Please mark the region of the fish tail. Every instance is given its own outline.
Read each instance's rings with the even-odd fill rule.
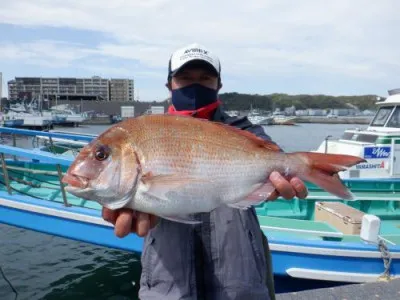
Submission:
[[[303,180],[308,181],[339,197],[340,198],[350,200],[354,199],[353,195],[336,174],[341,171],[343,171],[359,163],[367,161],[364,159],[356,156],[336,154],[330,154],[307,152],[297,152],[288,155],[295,157],[297,161],[300,160],[307,166],[302,171],[295,175]]]

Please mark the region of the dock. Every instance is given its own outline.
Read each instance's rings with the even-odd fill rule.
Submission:
[[[372,116],[340,116],[333,118],[329,118],[325,116],[297,116],[296,119],[296,123],[312,123],[333,124],[356,124],[365,125],[370,123],[372,119]]]
[[[325,300],[361,300],[380,299],[389,300],[400,299],[400,279],[393,279],[395,280],[356,284],[351,284],[327,288],[316,289],[296,292],[277,294],[276,296],[276,300],[308,300],[312,299],[314,300],[318,299]]]

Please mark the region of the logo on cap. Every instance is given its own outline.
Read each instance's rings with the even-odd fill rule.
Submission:
[[[217,57],[200,45],[196,44],[191,44],[174,52],[171,57],[169,65],[169,75],[175,73],[183,66],[191,61],[196,60],[201,60],[206,62],[210,64],[216,72],[218,74],[220,74],[220,63],[218,57]]]
[[[185,50],[184,54],[187,54],[191,52],[196,52],[206,55],[208,55],[208,51],[203,49],[197,48],[191,48],[193,49],[189,49]]]

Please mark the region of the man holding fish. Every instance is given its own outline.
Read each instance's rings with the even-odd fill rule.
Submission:
[[[351,199],[352,195],[334,174],[362,161],[359,157],[310,153],[284,153],[265,133],[262,127],[251,124],[246,118],[230,117],[222,110],[217,91],[222,87],[220,61],[214,54],[200,45],[192,44],[173,53],[169,62],[167,87],[171,94],[171,105],[166,115],[141,116],[114,125],[82,150],[62,180],[70,185],[66,189],[79,197],[98,201],[103,207],[103,218],[115,225],[115,234],[121,238],[132,232],[145,237],[142,258],[142,272],[139,295],[140,299],[274,299],[273,280],[268,242],[260,229],[254,205],[281,197],[288,199],[295,197],[306,198],[307,190],[302,180],[307,180],[344,199]]]

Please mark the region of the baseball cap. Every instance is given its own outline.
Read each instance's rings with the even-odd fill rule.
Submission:
[[[194,63],[207,64],[212,70],[216,72],[217,76],[220,77],[221,68],[219,58],[203,46],[196,43],[193,43],[175,51],[171,56],[169,61],[168,74],[168,78],[174,76],[177,72],[190,63]]]

